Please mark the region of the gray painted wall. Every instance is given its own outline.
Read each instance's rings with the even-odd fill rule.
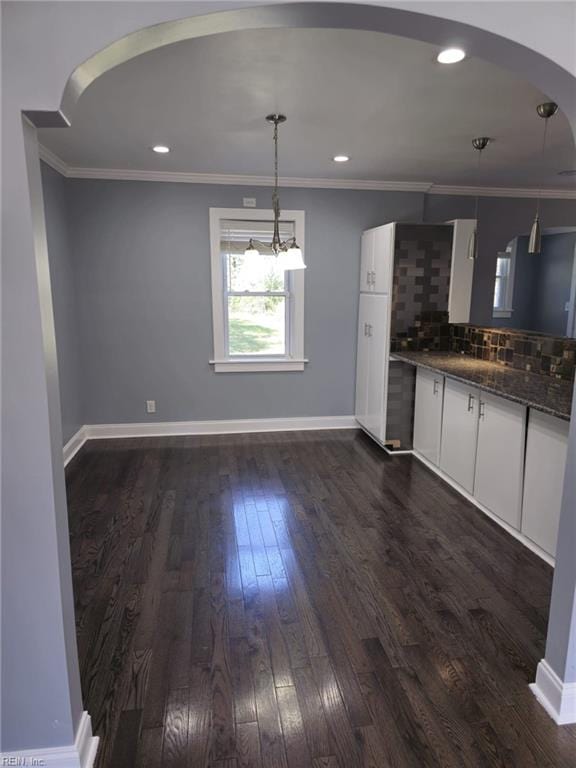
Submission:
[[[213,355],[208,207],[241,207],[243,196],[256,197],[258,207],[269,207],[271,190],[264,188],[89,180],[67,181],[71,240],[76,265],[80,297],[79,327],[82,340],[81,377],[86,423],[346,415],[353,413],[360,231],[388,220],[414,220],[422,216],[421,194],[289,189],[281,191],[284,209],[303,209],[306,213],[305,355],[311,360],[303,373],[214,374],[208,361]],[[145,399],[157,400],[157,414],[149,417],[145,412]]]
[[[566,335],[568,316],[565,306],[570,299],[572,278],[576,244],[576,233],[558,233],[543,236],[540,254],[528,254],[528,235],[516,238],[516,259],[513,300],[513,313],[511,318],[493,319],[491,324],[499,327],[518,328],[561,336]]]
[[[565,335],[567,328],[568,312],[564,308],[570,297],[576,242],[576,233],[560,233],[542,237],[542,249],[537,261],[537,268],[534,297],[535,301],[535,317],[533,323],[535,328],[543,332],[558,335]]]
[[[353,412],[360,231],[387,221],[421,221],[442,221],[473,216],[474,198],[377,191],[282,189],[282,203],[285,208],[306,211],[306,253],[305,352],[310,361],[303,373],[214,374],[208,362],[213,355],[212,343],[208,208],[213,207],[241,207],[243,196],[256,197],[258,207],[269,206],[270,189],[262,188],[53,178],[53,171],[44,175],[52,270],[55,274],[54,296],[65,435],[69,437],[75,424],[156,421],[346,415]],[[482,324],[490,321],[496,253],[518,232],[529,228],[535,201],[484,197],[481,201],[480,254],[476,267],[472,320]],[[575,224],[572,201],[544,201],[542,216],[547,226]],[[69,252],[62,224],[62,188],[67,208]],[[157,414],[145,414],[145,400],[157,400]],[[69,299],[73,285],[77,291],[77,307]],[[74,354],[78,355],[75,373]]]
[[[41,163],[51,284],[52,288],[55,326],[56,331],[63,441],[66,443],[84,422],[81,405],[79,350],[79,339],[77,323],[77,293],[75,285],[74,270],[68,238],[68,218],[66,204],[66,179],[44,163]]]

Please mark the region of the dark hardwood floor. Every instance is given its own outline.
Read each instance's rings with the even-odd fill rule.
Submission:
[[[359,432],[339,431],[88,442],[67,472],[77,627],[84,701],[101,741],[97,768],[242,768],[250,766],[293,768],[406,768],[487,766],[533,768],[576,766],[576,728],[556,728],[528,690],[544,648],[552,570],[411,457],[388,457]]]

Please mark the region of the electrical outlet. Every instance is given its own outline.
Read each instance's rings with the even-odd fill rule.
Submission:
[[[154,400],[147,400],[146,403],[146,410],[148,414],[151,414],[156,413],[156,401]]]
[[[250,208],[255,208],[256,206],[256,198],[250,198],[247,197],[243,198],[243,207]]]

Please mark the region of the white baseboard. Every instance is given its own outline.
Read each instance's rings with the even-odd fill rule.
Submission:
[[[78,452],[84,444],[86,440],[86,427],[82,426],[70,439],[65,445],[63,449],[64,465],[65,467]]]
[[[466,499],[516,539],[550,565],[554,567],[555,563],[555,559],[518,530],[514,528],[504,521],[483,505],[472,495],[464,489],[438,467],[421,455],[416,451],[412,451],[413,455],[433,472],[446,482],[457,491]]]
[[[231,420],[159,422],[139,423],[86,425],[86,439],[99,439],[162,436],[197,435],[270,432],[283,431],[318,430],[346,429],[357,427],[353,416],[337,416],[333,417],[313,417]]]
[[[94,765],[99,739],[92,735],[91,720],[89,714],[84,710],[78,727],[74,744],[68,746],[28,750],[22,750],[0,753],[0,766],[43,766],[43,768],[90,768]]]
[[[80,428],[64,447],[64,461],[65,467],[88,439],[114,439],[136,437],[172,436],[270,432],[348,429],[356,429],[358,425],[353,416],[333,416],[331,417],[307,417],[237,420],[186,421],[87,425]]]
[[[576,724],[576,683],[564,683],[549,665],[544,658],[538,665],[535,683],[531,684],[530,688],[540,703],[555,722],[559,725]]]

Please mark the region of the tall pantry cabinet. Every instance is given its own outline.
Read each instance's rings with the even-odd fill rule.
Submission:
[[[356,389],[356,420],[378,442],[396,450],[408,450],[412,448],[415,378],[415,368],[392,357],[392,348],[440,349],[448,336],[440,337],[442,328],[446,330],[448,322],[464,322],[468,320],[472,283],[473,264],[466,257],[465,243],[475,222],[468,220],[459,220],[443,224],[389,223],[366,231],[362,234]]]
[[[389,351],[390,295],[392,274],[395,224],[390,224],[363,232],[361,244],[361,268],[357,357],[356,396],[356,418],[360,425],[380,442],[385,442],[386,418],[386,395],[388,375]]]

